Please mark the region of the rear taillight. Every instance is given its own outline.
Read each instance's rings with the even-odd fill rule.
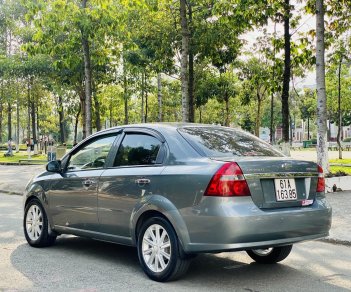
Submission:
[[[324,192],[325,190],[325,180],[323,171],[322,167],[318,165],[318,177],[317,188],[316,192]]]
[[[247,183],[241,170],[237,163],[233,162],[230,162],[223,165],[215,174],[212,178],[205,192],[204,196],[250,196],[250,192]]]

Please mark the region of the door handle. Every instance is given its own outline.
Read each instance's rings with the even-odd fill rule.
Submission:
[[[138,179],[137,180],[136,178],[135,183],[139,185],[143,185],[150,184],[151,180],[150,182],[150,179],[142,178]]]
[[[87,187],[91,186],[91,185],[95,184],[95,181],[90,179],[88,179],[84,181],[83,180],[82,184]]]

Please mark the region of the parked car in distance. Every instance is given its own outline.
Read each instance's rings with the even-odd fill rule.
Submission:
[[[332,210],[325,197],[325,183],[322,168],[313,162],[296,160],[285,156],[260,139],[241,130],[213,125],[160,123],[122,126],[101,131],[87,138],[75,147],[59,161],[49,161],[46,172],[39,175],[28,184],[24,196],[24,232],[29,245],[36,247],[51,246],[59,234],[72,234],[132,246],[136,246],[141,266],[147,276],[156,281],[167,281],[178,278],[186,272],[191,257],[199,253],[206,253],[245,250],[252,259],[261,263],[276,263],[288,257],[294,243],[321,238],[327,236],[331,225]]]

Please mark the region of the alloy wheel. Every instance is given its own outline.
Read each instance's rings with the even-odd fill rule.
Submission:
[[[43,228],[43,215],[40,208],[36,205],[32,205],[29,209],[27,213],[26,220],[26,229],[28,236],[31,240],[35,241],[41,236]]]
[[[273,250],[273,248],[268,248],[264,249],[255,249],[251,251],[259,256],[266,256],[270,254]]]
[[[142,254],[144,261],[150,270],[157,273],[162,272],[166,269],[170,261],[171,257],[171,244],[169,236],[166,230],[160,224],[154,224],[149,226],[145,232],[143,237],[142,248]]]

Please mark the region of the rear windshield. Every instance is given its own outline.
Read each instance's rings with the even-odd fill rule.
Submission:
[[[240,130],[224,127],[189,127],[179,128],[178,130],[183,137],[196,149],[203,153],[207,157],[254,156],[279,157],[283,157],[283,154],[273,148],[267,143],[250,134]]]

